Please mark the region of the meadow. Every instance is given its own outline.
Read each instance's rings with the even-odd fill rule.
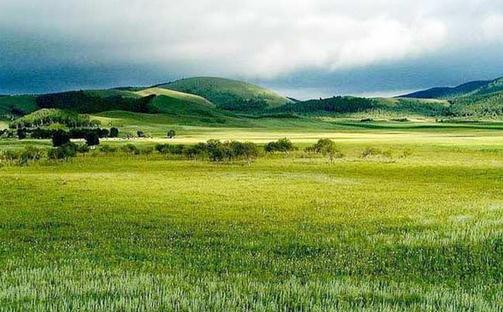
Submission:
[[[250,165],[240,161],[219,163],[169,158],[160,154],[132,156],[117,154],[80,155],[68,161],[40,161],[23,167],[6,165],[0,171],[0,310],[154,311],[328,311],[503,311],[503,133],[500,124],[371,123],[366,124],[327,120],[316,122],[297,120],[274,124],[272,120],[257,120],[253,127],[206,127],[198,125],[176,126],[178,136],[173,140],[159,138],[165,131],[164,121],[152,122],[155,116],[132,119],[135,114],[111,112],[98,117],[117,126],[129,119],[127,128],[146,127],[155,138],[131,140],[115,139],[101,144],[119,145],[127,142],[139,145],[152,145],[158,142],[190,144],[213,138],[247,140],[262,143],[288,136],[300,149],[292,153],[263,155]],[[305,154],[302,149],[322,137],[332,138],[345,156],[332,162],[324,157]],[[49,141],[16,141],[0,140],[0,149],[17,148],[27,145],[49,146]],[[387,153],[363,158],[361,154],[369,146]]]

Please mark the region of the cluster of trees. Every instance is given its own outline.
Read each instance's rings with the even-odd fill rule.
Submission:
[[[96,120],[91,120],[88,115],[79,114],[74,112],[57,109],[42,109],[17,119],[9,124],[10,129],[29,128],[35,128],[46,127],[55,124],[63,125],[70,128],[83,127],[96,127],[100,126],[100,122]]]
[[[126,97],[118,95],[114,95],[106,97],[97,96],[81,90],[82,91],[75,91],[41,95],[36,98],[36,103],[41,108],[52,108],[67,109],[81,113],[94,113],[115,110],[121,110],[144,113],[151,113],[150,104],[155,95],[138,98],[132,97]]]
[[[52,142],[54,147],[62,146],[70,142],[70,139],[85,139],[87,146],[95,146],[100,144],[100,138],[109,137],[117,137],[120,131],[116,128],[106,129],[99,129],[70,129],[69,131],[59,130],[61,129],[50,131]],[[43,132],[48,130],[42,130]],[[44,133],[45,136],[48,133]]]
[[[208,142],[192,145],[158,144],[154,147],[150,146],[140,148],[132,144],[127,144],[117,147],[106,145],[101,146],[94,151],[96,152],[107,153],[114,153],[119,151],[129,155],[149,155],[155,151],[164,155],[168,154],[181,156],[190,159],[207,159],[211,161],[217,162],[237,160],[244,160],[249,163],[258,157],[262,153],[258,145],[252,142],[248,142],[209,140]],[[54,133],[52,140],[54,148],[47,150],[36,148],[31,146],[20,152],[12,151],[6,151],[0,154],[0,160],[7,161],[16,161],[20,164],[27,164],[29,161],[40,160],[45,154],[48,159],[65,160],[74,157],[79,153],[86,153],[90,151],[90,146],[97,145],[91,140],[96,140],[99,142],[96,132],[92,132],[97,136],[92,138],[86,137],[86,144],[76,144],[70,141],[69,134],[61,130]],[[305,149],[305,152],[325,155],[332,161],[337,158],[343,157],[343,155],[336,146],[335,142],[329,139],[320,139],[317,143]],[[264,146],[264,153],[285,153],[296,149],[290,140],[286,139],[270,142]],[[378,150],[369,148],[362,152],[362,157],[367,157],[383,153]]]
[[[337,96],[337,97],[315,100],[310,100],[301,102],[289,103],[279,107],[273,108],[268,111],[272,112],[303,113],[327,112],[332,113],[351,113],[360,112],[372,109],[379,108],[379,103],[376,101],[371,99],[355,97],[345,97]]]
[[[210,140],[205,143],[201,143],[191,146],[164,144],[158,144],[154,147],[156,151],[163,154],[183,155],[190,159],[209,159],[217,162],[221,161],[240,160],[245,160],[249,162],[258,157],[260,152],[258,147],[255,143],[247,142],[230,141],[222,142],[219,140]]]
[[[265,152],[270,153],[278,152],[287,153],[291,151],[295,150],[295,146],[293,144],[290,140],[286,138],[283,138],[276,141],[271,142],[267,143],[264,147]]]
[[[31,137],[35,139],[52,139],[54,146],[58,146],[70,141],[70,139],[85,139],[88,143],[89,146],[99,145],[99,139],[109,137],[118,137],[119,133],[119,129],[112,127],[111,129],[99,128],[73,128],[68,130],[40,128],[24,130],[25,129],[18,129],[18,138],[21,139],[23,137],[19,136],[19,132],[25,131],[31,133]]]

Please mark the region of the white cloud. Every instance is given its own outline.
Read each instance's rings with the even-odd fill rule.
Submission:
[[[216,72],[222,74],[267,78],[290,73],[297,70],[326,68],[334,70],[365,66],[404,59],[421,57],[448,47],[462,46],[500,40],[503,27],[503,5],[489,0],[352,0],[240,0],[201,0],[195,1],[163,0],[20,0],[14,1],[0,0],[0,34],[16,33],[22,41],[24,37],[46,42],[37,54],[27,52],[26,57],[55,62],[95,61],[104,62],[147,62],[168,68],[175,67],[189,74]]]

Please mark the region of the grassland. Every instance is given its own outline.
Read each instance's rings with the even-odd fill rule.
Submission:
[[[162,84],[157,87],[193,94],[203,97],[217,105],[227,107],[231,107],[237,102],[245,100],[257,100],[264,101],[270,107],[276,107],[289,102],[287,98],[283,97],[271,90],[267,89],[245,82],[221,78],[211,77],[195,77],[175,81],[166,84]]]
[[[208,162],[167,159],[162,156],[86,155],[63,163],[41,162],[25,167],[0,167],[0,307],[6,310],[33,310],[142,311],[169,310],[218,311],[247,310],[270,311],[280,310],[455,311],[500,311],[503,305],[503,137],[500,125],[429,125],[395,123],[375,128],[356,127],[357,123],[323,121],[314,130],[306,120],[290,121],[306,127],[294,131],[283,123],[271,128],[271,120],[258,120],[264,128],[188,126],[174,142],[189,143],[214,137],[252,140],[260,143],[287,135],[300,147],[306,146],[319,137],[333,137],[345,156],[332,164],[325,158],[306,155],[301,150],[287,155],[263,156],[249,166],[240,162],[217,164]],[[360,158],[362,150],[370,146],[391,152],[391,156]],[[50,144],[46,142],[2,140],[0,149],[30,144]],[[136,144],[153,144],[161,138],[132,141]],[[106,144],[123,144],[119,140]]]
[[[214,104],[210,102],[204,98],[199,96],[172,90],[154,87],[155,88],[150,88],[134,92],[138,95],[143,96],[156,95],[160,95],[179,100],[184,102],[188,105],[195,103],[201,105],[210,107],[214,107]]]

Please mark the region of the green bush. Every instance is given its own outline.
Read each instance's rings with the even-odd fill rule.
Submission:
[[[81,144],[77,146],[77,152],[80,153],[88,153],[90,151],[90,147],[86,144]]]
[[[172,129],[167,132],[167,137],[171,139],[175,137],[176,133],[174,129],[173,131]]]
[[[67,143],[58,147],[50,149],[48,153],[48,157],[49,159],[58,160],[64,159],[66,160],[72,157],[75,157],[77,153],[77,145],[73,143]]]
[[[121,151],[127,154],[134,155],[139,155],[140,153],[140,149],[136,146],[132,144],[127,144],[121,147]]]
[[[94,132],[90,132],[86,134],[84,138],[86,142],[87,146],[95,146],[100,144],[99,136],[98,133]]]
[[[269,153],[280,152],[286,153],[287,152],[295,150],[295,148],[293,144],[289,139],[285,138],[281,139],[277,141],[267,143],[264,147],[265,152]]]
[[[219,161],[230,160],[232,157],[232,151],[229,144],[223,144],[221,141],[217,140],[211,140],[207,141],[206,146],[209,158],[212,161]]]
[[[305,149],[307,150],[305,151],[309,152],[321,154],[324,156],[328,156],[330,160],[331,161],[332,161],[336,158],[342,158],[343,154],[337,149],[335,142],[327,138],[323,139],[319,139],[317,143]]]
[[[117,138],[119,135],[119,129],[115,127],[114,127],[110,128],[110,130],[109,137],[113,138]]]
[[[29,163],[31,161],[35,161],[39,160],[44,156],[44,152],[42,149],[31,146],[27,146],[21,153],[19,157],[19,164],[21,165],[25,165]]]
[[[21,153],[17,151],[11,150],[5,150],[0,153],[0,158],[2,161],[6,161],[11,162],[19,159]]]
[[[388,158],[392,158],[392,154],[391,151],[384,151],[377,148],[371,147],[367,147],[362,151],[361,156],[363,158],[368,158],[374,156],[383,156]]]
[[[240,159],[244,159],[248,161],[252,161],[251,160],[256,158],[259,154],[259,150],[258,146],[254,143],[250,142],[243,142],[233,141],[229,143],[231,151],[232,151],[232,158]]]
[[[140,154],[147,155],[149,155],[153,153],[154,149],[152,146],[149,146],[145,147],[141,149],[140,150]]]
[[[162,144],[156,144],[155,146],[155,150],[160,153],[163,154],[167,154],[182,155],[184,151],[184,145],[180,145]]]
[[[117,149],[116,147],[113,147],[109,145],[105,144],[106,145],[102,145],[99,147],[99,151],[103,153],[114,153],[118,150]]]
[[[205,158],[209,155],[208,154],[207,144],[203,143],[198,143],[198,144],[191,146],[187,147],[183,152],[186,157],[190,159],[198,159]]]
[[[57,130],[52,133],[52,143],[54,147],[57,147],[70,143],[70,137],[68,133],[66,131],[62,130]]]

